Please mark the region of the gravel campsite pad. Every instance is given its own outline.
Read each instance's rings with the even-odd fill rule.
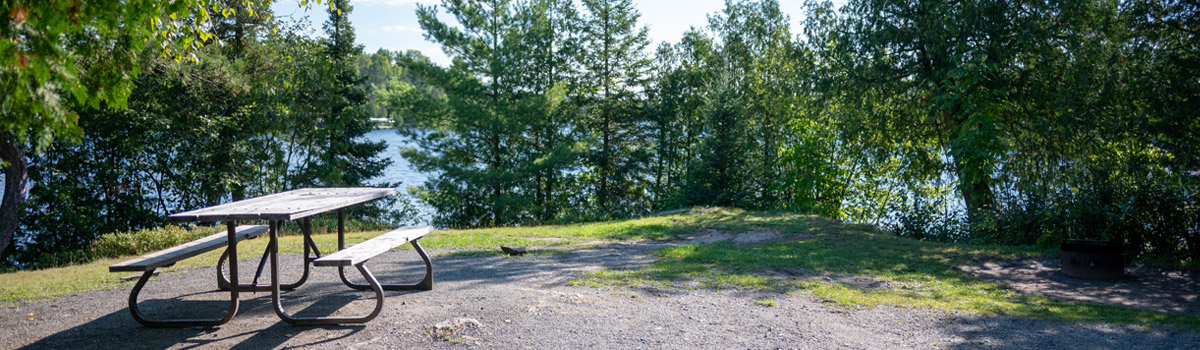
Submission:
[[[1185,271],[1169,270],[1143,266],[1130,267],[1126,269],[1126,278],[1117,280],[1088,280],[1069,277],[1060,272],[1060,260],[1041,257],[1014,261],[996,262],[983,262],[959,267],[974,276],[1002,283],[1024,293],[1040,295],[1057,300],[1098,303],[1121,306],[1128,308],[1200,316],[1200,284],[1193,275]]]
[[[237,317],[219,328],[151,329],[136,323],[129,314],[126,303],[130,286],[61,297],[54,300],[0,305],[0,348],[109,349],[150,348],[236,348],[253,349],[303,347],[323,349],[454,348],[547,349],[564,348],[629,349],[764,348],[801,349],[960,348],[1113,349],[1142,348],[1193,349],[1200,347],[1200,333],[1164,327],[1148,328],[1133,325],[1079,324],[890,307],[851,308],[825,303],[803,294],[735,290],[619,289],[568,286],[569,279],[604,268],[635,268],[650,262],[655,245],[617,244],[559,254],[510,257],[487,255],[434,255],[435,287],[434,291],[388,292],[383,314],[366,325],[318,327],[292,326],[280,320],[270,308],[270,293],[244,293]],[[213,268],[167,273],[147,285],[141,306],[151,315],[188,312],[197,317],[209,317],[224,312],[226,293],[216,292]],[[353,291],[340,284],[333,268],[315,268],[308,284],[295,291],[284,292],[284,305],[291,313],[305,315],[351,315],[367,313],[373,307],[371,293]],[[423,271],[412,251],[384,254],[369,264],[383,282],[407,282]],[[282,255],[282,266],[296,266],[301,259],[295,255]],[[284,281],[295,280],[298,270],[285,268]],[[241,271],[253,271],[256,260],[242,262]]]

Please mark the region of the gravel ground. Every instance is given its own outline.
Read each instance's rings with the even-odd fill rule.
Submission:
[[[568,279],[604,267],[633,268],[652,261],[645,254],[660,246],[648,244],[620,244],[550,256],[501,257],[495,256],[434,256],[435,290],[414,292],[388,292],[382,315],[366,325],[318,327],[293,326],[281,321],[271,310],[269,293],[243,293],[240,311],[232,321],[218,328],[151,329],[134,322],[125,305],[131,286],[67,296],[53,300],[0,306],[0,348],[107,349],[152,348],[233,348],[252,349],[306,347],[325,349],[451,348],[551,349],[555,348],[648,349],[707,349],[758,348],[807,349],[845,348],[858,349],[929,348],[1132,349],[1137,348],[1200,349],[1200,333],[1103,324],[1077,324],[949,313],[931,310],[888,307],[849,309],[798,295],[748,291],[608,289],[566,286]],[[142,293],[142,309],[153,316],[189,313],[195,317],[216,316],[224,312],[227,294],[215,291],[215,276],[212,268],[170,273],[153,280]],[[367,313],[373,306],[372,293],[353,291],[341,285],[333,268],[315,268],[308,284],[295,291],[284,292],[284,305],[290,312],[302,315],[350,315]],[[382,281],[397,283],[415,280],[422,267],[411,250],[382,255],[369,264]],[[286,267],[299,265],[299,256],[284,255],[281,264]],[[282,280],[293,281],[300,273],[287,268]],[[774,307],[758,305],[753,300],[775,299]],[[252,271],[257,260],[241,264],[241,271]]]
[[[1005,262],[985,262],[959,267],[972,275],[1005,284],[1021,292],[1040,295],[1063,301],[1100,303],[1153,311],[1200,316],[1200,280],[1188,272],[1139,266],[1127,267],[1126,272],[1127,278],[1118,280],[1088,280],[1069,277],[1061,273],[1061,262],[1057,259],[1041,257]]]

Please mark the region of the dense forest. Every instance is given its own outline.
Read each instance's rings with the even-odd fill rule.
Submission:
[[[914,239],[1052,245],[1067,237],[1121,242],[1140,261],[1195,267],[1200,261],[1200,37],[1200,4],[1189,0],[946,1],[852,0],[841,6],[809,0],[800,19],[787,16],[775,0],[731,0],[675,43],[651,43],[633,0],[443,1],[441,5],[417,7],[425,38],[440,45],[453,63],[439,66],[415,51],[364,53],[346,16],[354,9],[344,0],[330,1],[321,37],[305,36],[302,24],[273,19],[268,2],[191,0],[138,6],[98,5],[78,10],[69,1],[3,6],[0,83],[8,94],[0,105],[0,151],[5,167],[5,195],[0,217],[6,261],[35,266],[78,251],[98,234],[163,225],[165,214],[298,187],[364,185],[386,168],[385,145],[363,141],[371,118],[390,118],[413,145],[401,154],[431,179],[423,184],[369,184],[410,188],[408,193],[355,214],[358,219],[392,224],[413,221],[413,205],[433,207],[432,223],[442,227],[517,226],[626,218],[690,206],[724,206],[809,213],[874,225]],[[144,25],[122,27],[105,15]]]

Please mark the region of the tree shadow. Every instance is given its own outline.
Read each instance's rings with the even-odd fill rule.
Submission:
[[[1082,323],[1072,324],[1048,320],[1034,320],[995,316],[983,316],[973,317],[967,316],[940,323],[939,327],[947,334],[959,335],[964,341],[948,346],[953,349],[977,349],[984,348],[1017,349],[1191,349],[1200,348],[1200,333],[1182,331],[1169,327],[1144,328],[1132,325],[1117,325],[1094,323]]]
[[[181,347],[185,349],[211,346],[234,339],[251,336],[229,347],[240,349],[257,349],[278,347],[293,339],[300,333],[310,329],[341,330],[332,336],[310,337],[302,338],[311,342],[288,345],[308,346],[331,342],[351,336],[361,331],[365,325],[316,327],[291,325],[275,317],[269,294],[255,294],[246,292],[241,299],[238,313],[229,323],[214,327],[160,328],[145,327],[133,319],[127,308],[98,317],[80,325],[49,335],[20,349],[112,349]],[[227,291],[214,291],[206,293],[191,293],[190,296],[212,294],[212,300],[182,300],[181,297],[143,301],[138,305],[147,318],[217,318],[223,315],[228,306]],[[333,293],[288,293],[283,296],[284,305],[312,302],[298,311],[292,311],[293,315],[312,317],[317,316],[330,316],[355,300],[374,298],[362,292],[347,289]],[[253,327],[265,316],[275,322],[264,329]],[[243,328],[231,334],[219,330]]]
[[[976,276],[1008,285],[1022,292],[1041,295],[1058,300],[1100,303],[1137,309],[1200,316],[1200,282],[1185,271],[1172,271],[1143,267],[1131,267],[1129,278],[1118,280],[1090,280],[1074,278],[1061,273],[1061,262],[1057,259],[1040,257],[1006,262],[985,262],[967,265],[966,269]]]

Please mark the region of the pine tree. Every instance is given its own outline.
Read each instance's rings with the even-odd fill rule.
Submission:
[[[658,48],[652,82],[647,88],[647,100],[653,109],[648,120],[655,135],[655,150],[653,171],[654,181],[653,197],[655,209],[675,208],[690,202],[683,192],[693,160],[697,155],[698,145],[705,129],[701,111],[708,83],[712,80],[714,62],[713,41],[702,32],[693,28],[685,33],[678,44],[663,44]]]
[[[746,106],[741,117],[746,119],[747,135],[755,142],[747,142],[746,156],[750,165],[745,181],[752,189],[755,198],[743,205],[764,208],[777,207],[791,196],[781,180],[784,174],[778,154],[787,142],[784,132],[789,119],[797,116],[798,97],[803,90],[798,84],[797,71],[805,63],[792,42],[789,17],[781,11],[777,0],[729,0],[722,12],[709,16],[709,25],[721,42],[720,52],[733,75],[733,84],[739,95],[746,96]]]
[[[647,26],[638,27],[639,13],[631,0],[582,0],[586,12],[582,17],[582,46],[580,61],[584,72],[581,81],[581,87],[589,93],[582,101],[589,118],[584,127],[598,140],[587,160],[595,193],[594,204],[599,215],[627,214],[645,203],[634,199],[646,195],[644,190],[638,190],[641,163],[649,155],[634,153],[644,152],[651,147],[638,147],[633,143],[642,139],[633,133],[639,130],[634,125],[640,117],[636,104],[637,91],[642,86],[651,62],[645,51],[649,43]]]
[[[693,162],[685,192],[690,204],[698,204],[724,206],[744,206],[752,194],[750,183],[747,179],[751,172],[746,156],[737,150],[751,150],[748,132],[748,120],[744,117],[745,111],[744,100],[735,85],[736,75],[726,69],[717,73],[715,79],[708,83],[709,88],[704,97],[704,103],[701,112],[705,125],[706,134],[699,146],[700,150]]]
[[[444,7],[462,27],[451,26],[438,18],[439,7],[419,5],[417,13],[419,22],[429,40],[440,43],[454,60],[454,65],[445,70],[427,63],[411,62],[413,71],[444,92],[444,97],[414,102],[414,118],[419,125],[436,131],[423,134],[405,131],[416,140],[418,148],[404,151],[404,156],[422,171],[438,171],[438,175],[425,183],[423,200],[438,210],[435,224],[457,227],[508,225],[526,220],[530,200],[528,191],[520,189],[519,182],[528,177],[527,168],[519,159],[524,151],[519,149],[527,129],[527,115],[514,112],[518,104],[513,93],[520,82],[518,53],[519,28],[515,19],[511,1],[495,0],[479,2],[445,1]]]
[[[578,109],[560,102],[576,93],[575,85],[570,83],[576,78],[578,70],[574,63],[579,50],[578,30],[579,18],[572,0],[535,0],[526,4],[516,17],[523,31],[519,44],[524,69],[519,72],[520,81],[519,88],[520,114],[529,116],[529,136],[525,139],[526,159],[532,174],[522,186],[533,193],[533,212],[539,222],[555,219],[570,205],[570,192],[575,191],[573,178],[567,172],[567,168],[573,167],[578,158],[581,148],[577,146],[578,130],[575,126],[579,117]]]
[[[348,16],[353,9],[346,0],[334,0],[324,29],[328,37],[323,40],[323,67],[316,67],[321,73],[316,103],[316,132],[312,138],[314,154],[309,154],[312,164],[302,172],[297,185],[347,186],[362,185],[369,179],[378,176],[391,161],[378,156],[387,146],[384,142],[363,141],[360,137],[371,130],[370,116],[367,104],[367,94],[364,86],[365,78],[359,74],[355,61],[362,53],[362,46],[355,43],[355,33]]]
[[[575,111],[562,103],[573,90],[571,83],[577,72],[573,65],[578,48],[576,39],[577,17],[573,3],[568,0],[542,0],[515,2],[497,0],[476,2],[444,1],[443,6],[419,7],[418,16],[427,38],[442,45],[455,61],[451,67],[441,68],[426,64],[414,64],[411,70],[445,94],[441,97],[426,96],[409,102],[409,106],[422,128],[437,129],[432,133],[401,131],[416,139],[419,148],[406,151],[405,156],[421,169],[438,172],[438,176],[426,183],[422,199],[439,210],[434,222],[450,226],[494,226],[543,222],[561,217],[565,208],[570,207],[573,181],[568,171],[577,159]],[[437,18],[437,12],[443,9],[456,18],[457,25],[451,26]]]

